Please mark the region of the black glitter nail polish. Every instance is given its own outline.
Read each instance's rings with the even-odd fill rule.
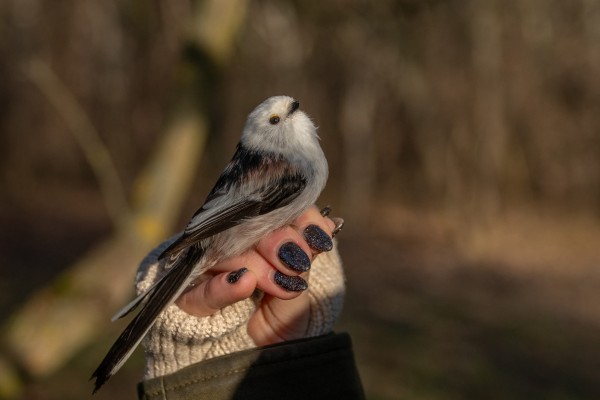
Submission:
[[[326,206],[320,210],[320,214],[324,217],[326,217],[330,214],[332,210],[331,206],[328,205]]]
[[[317,225],[309,225],[304,231],[304,237],[308,244],[311,248],[317,251],[322,252],[330,251],[333,247],[333,243],[331,237]]]
[[[294,270],[302,272],[310,270],[310,259],[306,253],[295,243],[291,242],[283,243],[278,252],[278,257],[285,265]]]
[[[245,266],[240,269],[232,272],[227,275],[227,282],[231,284],[235,284],[248,270]]]
[[[307,290],[308,286],[307,282],[302,278],[298,276],[289,276],[282,273],[276,270],[274,277],[275,283],[284,289],[288,291],[292,291],[297,292]]]

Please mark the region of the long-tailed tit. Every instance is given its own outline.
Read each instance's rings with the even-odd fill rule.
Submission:
[[[95,380],[94,393],[123,365],[148,331],[161,311],[176,300],[193,280],[222,260],[242,254],[270,232],[288,224],[303,213],[308,207],[315,203],[325,185],[328,175],[328,165],[321,148],[315,126],[307,115],[299,109],[299,102],[289,96],[276,96],[267,99],[254,109],[249,115],[233,158],[222,173],[200,209],[195,213],[181,236],[160,255],[159,259],[167,273],[150,289],[122,309],[113,319],[123,317],[144,301],[143,307],[118,338],[92,376]]]

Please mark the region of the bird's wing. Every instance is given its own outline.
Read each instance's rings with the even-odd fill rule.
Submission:
[[[283,160],[254,162],[250,165],[246,164],[243,173],[239,171],[241,167],[237,165],[235,157],[221,176],[202,207],[196,211],[186,228],[183,235],[160,255],[159,260],[168,257],[172,260],[176,259],[178,254],[184,249],[204,239],[237,225],[246,219],[265,214],[277,208],[287,205],[300,194],[307,184],[305,177],[296,169]],[[252,179],[252,185],[257,189],[245,195],[242,187],[249,185],[247,179]]]

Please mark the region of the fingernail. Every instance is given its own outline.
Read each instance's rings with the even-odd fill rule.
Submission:
[[[240,269],[232,272],[227,275],[227,282],[231,284],[235,284],[248,270],[248,268],[244,267]]]
[[[307,242],[311,248],[320,252],[324,252],[329,251],[333,248],[333,243],[331,237],[317,225],[309,225],[304,231],[304,237]]]
[[[345,222],[342,218],[336,217],[334,217],[330,219],[334,222],[335,226],[332,232],[332,237],[335,237],[342,229],[345,223]]]
[[[307,282],[302,278],[298,276],[289,276],[282,273],[276,270],[274,277],[275,283],[284,289],[288,291],[292,291],[297,292],[307,290],[308,286]]]
[[[324,217],[327,217],[330,213],[332,210],[331,206],[328,205],[326,206],[320,210],[320,214]]]
[[[285,265],[294,270],[302,272],[310,270],[310,259],[306,253],[295,243],[291,242],[283,243],[278,252],[278,257]]]

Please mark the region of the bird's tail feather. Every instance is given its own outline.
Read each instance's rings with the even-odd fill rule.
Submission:
[[[162,281],[159,281],[154,284],[146,291],[138,296],[136,298],[116,312],[111,318],[112,323],[113,322],[124,317],[128,315],[140,305],[153,291],[160,283]]]
[[[161,311],[175,300],[185,288],[184,284],[203,254],[203,250],[193,245],[180,257],[167,274],[148,294],[148,299],[142,308],[121,334],[111,348],[90,379],[95,379],[94,393],[113,375],[114,375],[129,357],[148,331]]]

